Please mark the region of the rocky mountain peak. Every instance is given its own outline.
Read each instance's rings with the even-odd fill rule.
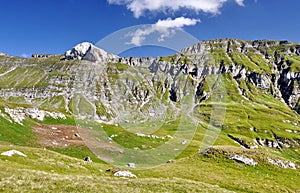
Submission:
[[[107,52],[102,49],[99,48],[88,42],[84,42],[79,44],[78,44],[72,48],[73,49],[67,51],[65,54],[65,59],[68,60],[72,60],[76,59],[81,60],[86,60],[94,62],[112,62],[116,61],[119,57],[113,54]]]
[[[0,52],[0,56],[7,56],[7,54]]]

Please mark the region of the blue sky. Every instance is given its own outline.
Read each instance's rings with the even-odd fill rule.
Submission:
[[[112,33],[120,29],[136,25],[147,24],[154,24],[169,19],[173,25],[189,33],[199,40],[232,37],[246,40],[265,39],[274,39],[281,40],[286,39],[300,43],[300,24],[299,20],[300,16],[300,0],[294,0],[192,0],[188,1],[174,0],[170,1],[162,0],[50,0],[0,0],[0,16],[1,20],[0,37],[0,51],[12,55],[22,56],[29,55],[33,53],[51,53],[56,54],[63,53],[78,43],[86,41],[96,44],[100,40]],[[127,52],[127,54],[138,55],[155,55],[168,53],[159,48],[148,48],[143,51],[139,48]],[[181,2],[194,2],[185,5]],[[179,2],[178,6],[171,2]],[[181,22],[185,23],[181,25],[175,25]],[[214,2],[214,5],[210,5],[209,2]],[[153,3],[150,7],[147,3]],[[182,18],[181,21],[175,19]]]

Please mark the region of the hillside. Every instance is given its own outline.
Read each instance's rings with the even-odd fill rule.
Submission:
[[[180,53],[154,58],[120,57],[109,53],[88,43],[79,44],[63,55],[59,55],[26,59],[0,54],[0,148],[1,152],[16,148],[28,157],[14,155],[13,157],[0,156],[0,190],[20,192],[14,183],[19,183],[18,187],[28,191],[75,191],[80,187],[84,193],[91,190],[98,191],[119,192],[128,185],[126,191],[142,191],[163,192],[167,191],[196,192],[209,190],[213,192],[231,191],[240,192],[299,192],[300,169],[300,45],[292,42],[267,40],[247,41],[232,39],[217,39],[199,43],[183,49]],[[114,171],[130,169],[138,177],[135,179],[113,177]],[[81,160],[88,155],[95,163],[88,163]],[[100,187],[96,182],[101,182],[106,185]],[[110,173],[104,171],[111,167]],[[26,187],[27,182],[33,186]],[[73,185],[73,180],[79,183]]]

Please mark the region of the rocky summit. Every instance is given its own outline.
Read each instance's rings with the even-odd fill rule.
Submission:
[[[167,179],[172,179],[172,184],[189,183],[199,187],[198,181],[181,181],[195,179],[209,183],[200,185],[215,188],[217,192],[224,189],[240,192],[241,184],[251,193],[257,190],[273,191],[275,187],[283,187],[277,191],[295,192],[299,191],[300,139],[300,44],[288,41],[262,40],[248,41],[229,38],[203,41],[185,48],[179,52],[169,56],[149,57],[120,57],[110,53],[87,42],[78,44],[63,54],[46,57],[42,55],[27,59],[0,54],[0,142],[23,146],[25,148],[12,148],[27,155],[20,160],[28,165],[29,159],[36,164],[49,163],[47,171],[63,171],[67,170],[75,173],[84,168],[86,173],[91,167],[98,171],[95,176],[101,175],[118,180],[122,179],[114,176],[132,177],[130,184],[146,176],[157,176]],[[75,161],[44,150],[33,150],[40,153],[32,152],[32,147],[42,147],[80,159]],[[156,152],[155,156],[133,157],[140,153],[151,151],[172,144],[162,151]],[[142,170],[152,159],[157,168]],[[57,163],[51,158],[51,163],[42,156],[59,157]],[[0,146],[3,152],[10,151],[9,146]],[[81,161],[88,156],[93,162]],[[93,147],[103,148],[101,152],[97,152]],[[126,150],[134,152],[126,157]],[[103,161],[117,165],[113,167]],[[257,180],[264,180],[263,186]],[[114,156],[106,154],[112,151]],[[99,162],[104,165],[93,165]],[[116,148],[115,143],[121,145]],[[99,135],[100,130],[105,131]]]
[[[93,62],[105,62],[114,61],[119,58],[119,57],[110,53],[108,53],[105,51],[101,49],[96,47],[90,43],[86,42],[84,42],[77,45],[73,48],[65,53],[65,56],[67,60],[77,59],[82,60],[80,59],[87,60]]]
[[[6,56],[6,54],[1,52],[0,51],[0,56]]]

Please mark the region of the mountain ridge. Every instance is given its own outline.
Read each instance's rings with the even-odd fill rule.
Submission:
[[[299,70],[300,65],[299,48],[298,44],[285,41],[245,41],[234,39],[219,39],[201,42],[183,49],[183,51],[170,56],[164,56],[155,58],[119,57],[108,53],[88,43],[81,44],[66,52],[64,57],[56,56],[49,58],[37,58],[25,59],[13,57],[5,57],[1,59],[0,96],[3,100],[28,105],[37,106],[46,110],[62,112],[74,116],[78,119],[89,119],[101,123],[116,124],[137,123],[151,120],[156,122],[160,119],[179,116],[181,102],[187,96],[193,96],[191,107],[196,114],[197,119],[202,120],[208,124],[210,119],[214,116],[209,110],[213,104],[220,104],[227,114],[231,116],[230,108],[238,108],[243,111],[239,105],[244,106],[247,116],[242,122],[240,126],[234,124],[231,119],[226,118],[222,124],[222,118],[216,121],[215,126],[225,128],[229,127],[255,128],[259,131],[263,129],[260,122],[255,122],[252,118],[258,116],[259,111],[276,114],[282,112],[282,119],[296,125],[288,126],[289,130],[296,131],[298,126],[297,116],[299,118],[300,76]],[[272,134],[275,128],[280,128],[283,120],[276,120],[274,124],[266,126]],[[259,136],[255,143],[251,142],[249,147],[264,143],[268,144],[268,140]],[[281,143],[279,133],[269,136],[275,143],[271,146],[277,147],[276,143]],[[259,109],[257,113],[251,110],[251,105]],[[297,146],[298,142],[289,141],[289,143]],[[99,57],[99,61],[93,61]],[[229,134],[235,138],[229,130]],[[93,62],[89,61],[91,57]]]
[[[185,48],[180,52],[168,57],[160,57],[156,58],[146,57],[142,58],[134,57],[123,57],[110,59],[108,58],[106,62],[118,62],[127,64],[131,66],[150,66],[150,68],[155,69],[156,63],[163,62],[176,63],[190,63],[191,61],[195,63],[207,56],[209,53],[218,52],[221,50],[222,57],[218,58],[217,55],[209,58],[216,61],[209,61],[212,62],[216,62],[222,65],[214,69],[208,66],[206,67],[212,71],[205,72],[211,74],[228,73],[226,72],[233,73],[236,78],[240,76],[243,78],[252,76],[251,78],[254,84],[262,88],[268,88],[273,81],[275,85],[275,88],[278,87],[274,94],[278,99],[282,98],[291,108],[299,112],[298,104],[299,96],[299,87],[297,90],[297,84],[294,88],[294,84],[295,80],[299,85],[300,75],[300,70],[299,59],[295,62],[285,58],[281,53],[280,50],[272,50],[272,48],[283,47],[280,49],[286,49],[283,54],[300,56],[300,45],[297,43],[284,40],[279,41],[273,40],[263,40],[245,41],[232,38],[227,38],[225,39],[220,39],[203,41]],[[185,64],[184,69],[188,74],[196,74],[198,70],[198,67],[194,68],[186,64]],[[242,53],[250,53],[243,58],[249,66],[244,65],[239,58],[239,54]],[[284,83],[284,86],[276,86],[276,82]],[[276,73],[282,74],[280,77],[275,77],[276,80],[273,80]],[[232,54],[235,52],[239,53],[236,55]],[[181,55],[188,55],[182,58]],[[214,48],[214,45],[219,47]],[[267,77],[267,75],[272,76],[272,77]]]
[[[296,110],[299,114],[299,100],[300,64],[299,60],[300,48],[299,44],[286,41],[272,41],[266,40],[244,41],[230,38],[228,39],[221,39],[204,41],[183,49],[182,51],[171,56],[167,56],[154,58],[148,57],[143,58],[131,57],[119,57],[106,52],[101,49],[96,47],[89,43],[85,43],[79,44],[65,53],[65,59],[71,62],[75,59],[82,63],[90,65],[83,61],[89,62],[108,63],[116,63],[125,64],[132,67],[147,67],[152,74],[161,73],[167,73],[170,80],[174,78],[176,73],[181,73],[196,79],[203,77],[210,74],[223,74],[230,73],[235,80],[246,79],[257,87],[268,90],[267,92],[271,94],[276,98],[286,103],[291,109]],[[55,62],[55,58],[59,63],[58,56],[47,60]],[[245,88],[238,88],[239,92],[243,95]],[[173,98],[177,98],[176,92],[173,92]],[[26,85],[27,90],[33,89]],[[77,74],[74,68],[72,74]],[[199,89],[197,93],[202,93]],[[41,58],[39,62],[44,61]],[[201,99],[206,96],[200,96]],[[12,66],[10,70],[14,70]],[[1,89],[3,97],[3,89]],[[24,62],[29,61],[25,59]]]

